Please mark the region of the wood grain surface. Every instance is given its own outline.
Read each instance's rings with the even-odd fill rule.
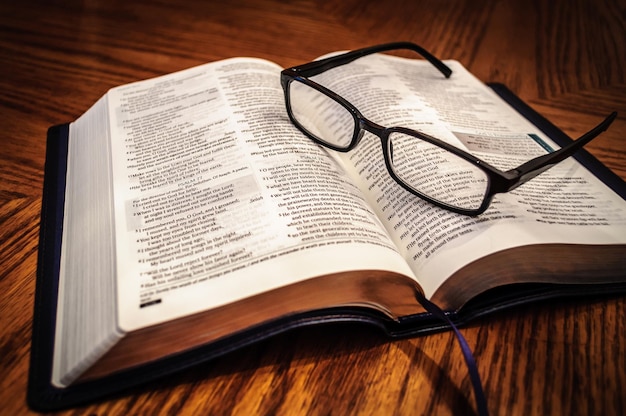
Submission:
[[[399,40],[415,41],[441,58],[458,59],[483,81],[502,82],[571,136],[580,135],[614,109],[621,113],[611,128],[587,148],[621,177],[626,179],[626,3],[622,0],[470,0],[378,1],[350,0],[333,2],[252,0],[215,1],[201,0],[24,0],[0,1],[0,308],[0,414],[11,415],[29,413],[25,402],[29,356],[46,130],[51,125],[75,120],[111,87],[233,56],[259,56],[289,67],[328,52]],[[476,411],[468,374],[451,332],[390,342],[370,328],[337,325],[292,331],[184,373],[81,408],[68,410],[67,414],[470,414]],[[626,296],[619,296],[551,302],[522,306],[481,320],[462,330],[475,354],[492,414],[626,414]]]

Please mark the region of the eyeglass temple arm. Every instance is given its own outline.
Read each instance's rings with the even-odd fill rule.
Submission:
[[[532,179],[562,161],[571,156],[589,142],[607,129],[617,116],[617,112],[613,112],[602,122],[594,128],[576,140],[564,147],[556,151],[533,159],[517,167],[506,172],[508,174],[514,174],[513,182],[508,187],[507,192]]]
[[[448,79],[453,71],[441,61],[425,49],[411,42],[395,42],[368,47],[347,52],[342,54],[311,62],[291,68],[293,70],[306,77],[314,76],[324,72],[335,67],[347,64],[359,58],[372,54],[391,50],[402,49],[406,49],[414,51],[423,57],[432,64]]]

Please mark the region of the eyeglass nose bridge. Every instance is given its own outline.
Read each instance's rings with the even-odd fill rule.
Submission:
[[[365,131],[369,132],[377,136],[382,139],[386,136],[385,131],[388,130],[384,127],[362,116],[359,119],[359,134],[356,142],[360,141],[363,136]]]

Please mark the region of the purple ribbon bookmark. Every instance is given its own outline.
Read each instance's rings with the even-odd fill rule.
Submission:
[[[464,337],[446,313],[435,304],[424,297],[421,293],[417,293],[416,297],[420,303],[428,312],[437,317],[449,325],[454,332],[463,354],[468,370],[474,393],[478,414],[482,416],[488,416],[487,404],[476,362],[471,349]]]

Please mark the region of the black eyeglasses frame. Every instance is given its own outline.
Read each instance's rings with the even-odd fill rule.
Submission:
[[[465,151],[436,138],[416,130],[402,127],[384,127],[364,117],[358,109],[348,101],[331,90],[308,78],[372,54],[396,50],[410,50],[422,56],[448,79],[452,74],[452,70],[436,57],[418,45],[408,42],[395,42],[363,48],[285,69],[281,73],[281,83],[284,93],[287,112],[292,123],[308,137],[318,144],[339,152],[348,152],[357,146],[366,131],[378,136],[381,141],[385,163],[390,176],[407,191],[435,205],[459,214],[473,216],[481,215],[488,207],[496,194],[508,192],[525,183],[569,157],[607,129],[617,116],[616,112],[611,113],[601,123],[566,146],[555,151],[532,159],[513,169],[502,171],[483,160]],[[452,153],[484,171],[488,180],[487,188],[481,205],[474,209],[464,209],[432,198],[411,187],[399,178],[394,171],[392,163],[392,151],[389,135],[395,132],[401,133],[418,138]],[[292,112],[290,98],[290,86],[294,81],[303,83],[308,86],[327,96],[348,110],[354,121],[354,132],[350,143],[344,147],[335,146],[320,139],[309,131],[297,121]]]

